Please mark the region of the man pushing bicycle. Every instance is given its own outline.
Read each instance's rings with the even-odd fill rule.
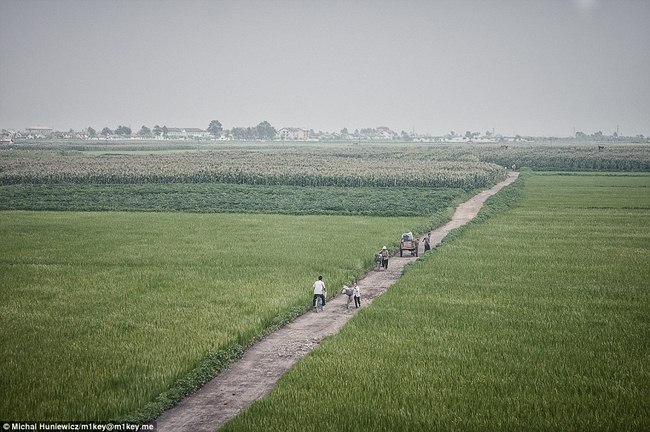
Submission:
[[[323,277],[319,276],[317,281],[314,282],[313,287],[313,307],[316,308],[317,299],[320,298],[323,309],[326,303],[326,289],[325,284],[323,281]]]

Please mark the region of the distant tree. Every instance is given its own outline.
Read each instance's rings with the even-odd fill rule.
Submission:
[[[110,128],[106,127],[104,127],[101,132],[101,135],[104,136],[108,136],[113,134],[113,132]]]
[[[263,121],[256,126],[255,131],[256,138],[266,140],[274,140],[277,132],[275,128],[267,121]]]
[[[162,133],[162,136],[166,138],[168,135],[168,129],[165,124],[161,129]]]
[[[130,128],[126,126],[121,126],[121,125],[115,130],[115,134],[119,135],[130,136],[132,132],[131,128]]]
[[[348,129],[344,127],[345,128],[341,129],[340,133],[343,135],[347,135],[349,134]]]
[[[247,135],[246,128],[240,127],[233,127],[231,131],[232,135],[235,140],[243,140],[247,139]]]
[[[160,136],[163,134],[163,130],[162,129],[159,125],[155,125],[153,128],[153,131],[152,131],[155,136]]]
[[[138,133],[139,136],[151,136],[152,134],[152,133],[151,129],[150,129],[144,125],[142,125],[141,128]]]
[[[412,141],[413,138],[405,131],[402,130],[401,133],[401,139],[404,141]]]
[[[471,140],[472,138],[472,132],[470,131],[466,131],[465,136],[466,139]]]
[[[222,124],[217,120],[212,120],[209,125],[207,129],[208,132],[215,137],[219,137],[221,134],[223,130],[222,128]]]
[[[96,130],[91,127],[88,127],[87,130],[88,135],[92,138],[96,137]]]
[[[254,127],[236,127],[232,128],[231,133],[232,137],[237,140],[271,140],[275,139],[277,132],[275,128],[267,121],[263,121]]]

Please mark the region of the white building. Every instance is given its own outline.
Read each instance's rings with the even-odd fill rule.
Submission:
[[[298,128],[293,128],[289,127],[287,128],[283,128],[277,131],[278,138],[281,140],[290,140],[305,141],[309,139],[309,130]]]
[[[31,136],[34,137],[44,137],[49,136],[52,134],[53,130],[52,128],[46,127],[31,127],[25,129],[26,134]]]
[[[167,128],[167,138],[172,139],[187,139],[206,138],[210,137],[210,133],[204,130],[197,128]]]

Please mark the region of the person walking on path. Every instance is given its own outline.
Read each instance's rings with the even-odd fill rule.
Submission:
[[[319,276],[317,281],[314,282],[313,287],[313,306],[315,309],[318,296],[321,298],[323,308],[325,307],[326,301],[325,295],[326,289],[325,284],[323,281],[323,277]]]
[[[430,241],[430,236],[426,236],[423,238],[424,244],[424,251],[426,254],[426,252],[431,250]]]
[[[358,308],[361,306],[360,299],[361,298],[360,291],[360,287],[358,286],[356,280],[353,286],[353,294],[355,303],[355,307]]]
[[[352,287],[348,287],[347,285],[344,285],[342,290],[342,294],[347,295],[347,299],[346,308],[349,309],[353,297],[354,291]]]
[[[382,257],[382,267],[387,270],[388,266],[388,259],[389,255],[386,246],[383,246],[382,251],[381,249],[380,254]]]

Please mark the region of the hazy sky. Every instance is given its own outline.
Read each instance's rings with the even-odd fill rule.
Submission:
[[[225,128],[254,126],[265,119],[278,129],[287,126],[327,131],[387,126],[391,129],[439,134],[488,130],[506,134],[570,136],[574,131],[612,133],[618,127],[624,135],[650,134],[650,0],[295,0],[243,0],[223,1],[179,0],[0,0],[0,128],[51,127],[59,130],[129,126],[136,132],[141,126],[204,127],[217,118]]]

